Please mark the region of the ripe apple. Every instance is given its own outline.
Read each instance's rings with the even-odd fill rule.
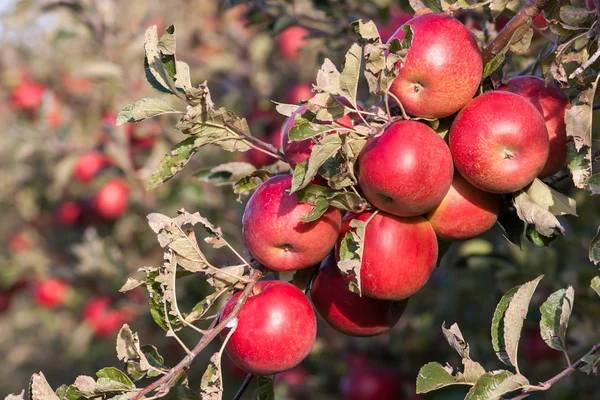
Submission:
[[[82,212],[82,207],[78,202],[74,201],[66,201],[57,208],[56,212],[56,216],[59,223],[65,226],[72,226],[76,224],[81,216]]]
[[[438,254],[438,245],[435,233],[428,221],[421,216],[406,218],[380,212],[374,217],[372,212],[364,212],[359,214],[348,214],[344,217],[340,239],[336,248],[336,253],[339,259],[339,246],[345,235],[350,229],[350,222],[355,219],[365,222],[372,218],[366,228],[360,273],[362,295],[379,299],[394,300],[401,300],[410,297],[422,288],[428,280],[435,267]]]
[[[426,215],[438,238],[446,240],[464,240],[472,238],[481,234],[489,229],[496,223],[501,205],[501,199],[499,195],[488,193],[480,190],[470,184],[456,172],[452,184],[448,192],[440,204]]]
[[[522,341],[520,345],[520,349],[527,361],[531,363],[538,362],[544,360],[552,360],[563,356],[560,351],[555,350],[548,346],[541,336],[538,330],[530,329],[532,330],[524,330],[522,337]]]
[[[120,178],[114,178],[107,182],[103,187],[98,190],[93,199],[94,208],[97,213],[104,218],[109,219],[116,219],[123,215],[126,211],[128,206],[129,188],[126,182]]]
[[[257,375],[269,375],[279,373],[297,366],[310,352],[316,336],[316,318],[310,303],[302,291],[288,282],[272,280],[258,282],[237,317],[237,328],[230,338],[225,348],[227,353],[236,364],[245,371]],[[235,306],[242,292],[238,292],[230,299],[221,312],[221,318],[226,318]],[[230,329],[226,329],[220,334],[223,341],[227,335]]]
[[[32,287],[33,295],[36,302],[40,307],[52,309],[63,305],[68,293],[68,286],[63,280],[56,278],[52,278],[39,282]]]
[[[333,248],[341,228],[341,216],[339,210],[332,207],[316,221],[305,223],[300,219],[309,214],[312,204],[299,202],[297,195],[288,192],[291,186],[292,177],[288,175],[279,175],[269,179],[258,188],[248,201],[243,215],[242,226],[244,241],[249,251],[256,260],[268,268],[277,271],[292,271],[316,265],[326,257]]]
[[[274,164],[277,160],[276,158],[272,157],[265,153],[254,149],[244,152],[244,158],[247,162],[251,164],[257,168],[261,168],[267,165]],[[281,144],[281,129],[277,128],[272,132],[267,141],[275,147],[278,148]]]
[[[110,164],[110,159],[105,155],[97,151],[90,151],[90,152],[83,154],[77,161],[74,168],[74,177],[83,183],[89,183],[96,175],[99,171]]]
[[[446,194],[451,184],[453,175],[453,166],[451,154],[445,142],[438,134],[425,124],[415,121],[400,121],[388,126],[381,136],[369,140],[359,155],[358,183],[365,197],[377,208],[398,216],[416,216],[427,212],[440,203]]]
[[[396,324],[405,310],[407,301],[397,301],[381,300],[359,295],[350,291],[347,283],[337,266],[335,258],[331,255],[323,263],[310,288],[311,297],[314,307],[324,320],[335,329],[347,335],[360,337],[377,335],[387,331]]]
[[[298,26],[292,26],[287,28],[280,33],[277,38],[280,51],[284,58],[290,60],[294,60],[298,58],[300,51],[306,44],[305,38],[309,33],[308,29]]]
[[[9,309],[12,302],[12,293],[9,291],[1,291],[0,294],[0,313],[2,313]]]
[[[345,376],[341,379],[340,386],[341,398],[345,400],[397,400],[403,398],[402,390],[397,376],[394,371],[383,367],[371,366],[359,368],[351,370],[349,374]]]
[[[410,20],[414,18],[414,14],[407,13],[399,9],[390,9],[390,18],[388,24],[385,26],[380,28],[379,31],[382,42],[386,42],[400,27]]]
[[[30,238],[26,234],[22,232],[17,232],[9,238],[8,246],[10,250],[14,253],[19,253],[24,252],[30,249],[32,245]]]
[[[548,135],[544,118],[532,104],[519,95],[504,91],[491,91],[480,95],[468,104],[458,115],[451,126],[449,143],[455,166],[465,179],[478,188],[491,193],[510,193],[521,189],[533,181],[542,170],[548,157],[549,149]]]
[[[316,94],[312,92],[312,86],[309,84],[295,84],[288,89],[285,94],[286,98],[286,102],[292,104],[296,104],[302,101],[306,101],[310,99]]]
[[[24,110],[35,110],[41,107],[43,95],[46,89],[44,85],[32,82],[27,80],[15,88],[12,93],[11,100],[12,103],[16,108]]]
[[[101,337],[107,337],[117,332],[121,327],[125,321],[124,315],[120,310],[112,309],[110,308],[111,300],[107,297],[96,297],[89,302],[85,307],[83,313],[84,319],[90,326],[93,330],[96,336]]]
[[[567,158],[567,144],[566,126],[564,120],[565,110],[571,107],[568,98],[560,89],[551,83],[547,85],[543,79],[533,76],[519,76],[510,79],[506,84],[501,85],[498,89],[508,91],[519,95],[532,103],[541,114],[545,121],[550,144],[548,158],[544,167],[539,174],[539,178],[544,178],[552,175],[558,172],[565,166]]]
[[[299,389],[304,385],[310,374],[303,365],[299,365],[295,367],[286,371],[280,373],[275,376],[274,381],[274,386],[281,385],[285,385],[293,389]]]
[[[595,0],[586,0],[586,6],[588,10],[592,11],[596,9],[596,7],[594,1]]]
[[[448,116],[458,111],[472,99],[478,89],[482,76],[483,65],[480,50],[472,33],[458,20],[448,15],[433,13],[419,16],[407,22],[411,27],[414,35],[405,62],[390,88],[390,92],[398,98],[408,114],[423,117],[440,118]],[[392,36],[388,42],[395,38],[402,39],[405,33],[399,28]]]
[[[298,164],[309,158],[315,143],[311,138],[299,141],[289,141],[289,130],[295,126],[295,115],[304,113],[306,110],[306,106],[302,105],[287,119],[282,129],[281,136],[281,143],[283,151],[289,164],[293,169]],[[354,123],[353,118],[356,118],[355,114],[351,113],[343,116],[336,120],[335,122],[345,128],[350,129],[354,127]],[[348,101],[340,97],[335,97],[341,102],[346,105],[351,105]],[[333,134],[337,131],[333,131],[329,134]]]

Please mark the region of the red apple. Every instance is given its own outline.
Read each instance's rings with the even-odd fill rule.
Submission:
[[[116,219],[123,215],[126,211],[128,206],[129,188],[126,182],[120,178],[114,178],[106,183],[95,195],[93,201],[95,211],[104,218],[109,219]]]
[[[2,313],[9,309],[12,302],[12,293],[9,291],[1,291],[0,294],[0,313]]]
[[[548,157],[549,149],[548,135],[544,118],[532,104],[519,95],[503,91],[492,91],[480,95],[468,104],[458,115],[451,126],[449,143],[455,166],[462,176],[472,184],[482,190],[493,193],[510,193],[521,189],[533,181],[542,170]]]
[[[25,81],[14,89],[12,93],[11,100],[12,104],[17,108],[25,110],[34,110],[40,108],[42,101],[43,95],[46,89],[44,85],[28,81]]]
[[[297,366],[310,352],[316,336],[316,318],[310,303],[302,291],[288,282],[282,281],[262,281],[257,283],[248,299],[237,316],[237,327],[224,348],[231,358],[239,367],[248,372],[257,375],[269,375],[279,373]],[[235,306],[242,292],[238,292],[230,299],[221,312],[221,318],[226,318]],[[221,333],[221,337],[224,341],[230,329],[226,329]]]
[[[506,25],[512,18],[502,14],[497,17],[495,24],[495,28],[499,33]],[[533,20],[533,24],[538,28],[543,28],[547,26],[547,23],[543,12],[539,13]]]
[[[105,337],[110,336],[118,331],[122,326],[125,321],[124,315],[120,310],[112,309],[110,308],[111,300],[107,297],[97,297],[89,302],[85,307],[83,313],[84,319],[90,326],[93,330],[96,336],[101,337]]]
[[[256,260],[268,268],[277,271],[292,271],[312,266],[319,263],[327,256],[334,246],[341,228],[341,216],[339,210],[332,207],[316,221],[306,223],[301,221],[301,217],[307,216],[312,208],[311,204],[299,202],[297,195],[288,193],[291,186],[292,177],[288,175],[279,175],[269,179],[260,186],[251,197],[247,204],[243,215],[242,226],[244,241],[249,251]]]
[[[62,78],[62,87],[68,92],[72,95],[77,96],[85,96],[90,94],[93,89],[94,85],[92,81],[86,78],[78,77],[69,74],[65,74]]]
[[[373,217],[367,225],[364,242],[364,248],[360,272],[362,295],[379,299],[394,300],[401,300],[410,297],[422,288],[428,280],[435,267],[438,254],[437,238],[433,229],[427,220],[421,217],[404,218],[381,212],[374,216],[372,212],[364,212],[360,214],[347,214],[343,220],[342,229],[336,252],[339,259],[339,244],[349,230],[351,220],[356,219],[365,222]]]
[[[379,29],[379,31],[382,42],[386,42],[400,27],[410,20],[414,18],[414,14],[408,13],[398,9],[391,9],[390,12],[390,17],[389,21],[387,25]]]
[[[285,93],[286,97],[286,102],[292,104],[296,104],[302,101],[307,101],[315,95],[312,91],[312,85],[308,84],[296,84],[289,88]]]
[[[458,111],[468,103],[475,95],[481,81],[483,65],[480,50],[472,33],[458,20],[448,15],[432,13],[419,16],[409,21],[414,35],[406,59],[398,75],[390,88],[390,92],[399,99],[408,114],[423,117],[440,118],[448,116]],[[403,29],[398,29],[389,40],[396,38],[401,40],[404,36]]]
[[[586,0],[586,6],[588,10],[592,11],[596,9],[596,7],[594,1],[595,0]]]
[[[288,162],[292,168],[310,157],[315,142],[311,139],[307,139],[299,141],[289,141],[289,132],[291,128],[295,126],[295,115],[304,113],[307,107],[303,105],[298,108],[287,120],[282,128],[281,139],[282,148]],[[347,114],[334,121],[338,124],[345,128],[352,129],[354,125],[353,119],[355,114]],[[348,106],[351,104],[348,101],[340,97],[336,97],[340,102]],[[335,133],[337,131],[332,131],[331,134]]]
[[[341,398],[344,400],[398,400],[403,398],[402,390],[397,376],[392,370],[381,367],[370,366],[352,370],[349,374],[343,377],[340,383]]]
[[[34,298],[39,307],[52,309],[63,305],[68,291],[68,286],[63,280],[56,278],[51,278],[38,283],[32,287]]]
[[[350,291],[347,283],[337,266],[335,258],[330,255],[324,262],[311,285],[311,297],[314,307],[324,320],[335,329],[347,335],[360,337],[377,335],[387,331],[396,324],[405,310],[407,301],[397,301],[381,300],[359,295]]]
[[[310,33],[307,29],[297,26],[292,26],[282,31],[278,36],[279,49],[284,58],[290,60],[294,60],[298,58],[300,51],[306,44],[305,38]]]
[[[388,126],[381,136],[369,140],[359,155],[359,164],[358,181],[363,194],[375,207],[398,216],[416,216],[427,212],[440,203],[446,194],[451,184],[453,175],[453,166],[451,154],[445,142],[438,134],[425,124],[415,121],[400,121]]]
[[[441,203],[427,214],[427,218],[439,238],[447,240],[466,240],[482,234],[493,226],[497,220],[501,205],[501,199],[499,195],[484,192],[471,185],[457,173],[455,173],[452,185]]]
[[[544,14],[544,12],[542,12],[536,16],[533,20],[533,24],[538,28],[543,28],[547,26],[547,23]]]
[[[519,347],[525,358],[530,364],[544,360],[551,360],[556,359],[562,356],[561,352],[553,349],[547,345],[541,336],[539,330],[524,330],[522,337],[522,341]]]
[[[557,87],[551,83],[547,85],[543,79],[533,76],[519,76],[510,79],[506,84],[501,85],[498,89],[508,91],[519,95],[532,103],[541,114],[545,121],[550,144],[548,158],[543,169],[539,174],[539,178],[544,178],[552,175],[558,172],[565,166],[567,158],[567,143],[566,126],[564,120],[565,110],[571,107],[566,95]]]
[[[285,385],[293,389],[298,389],[303,387],[305,383],[309,376],[309,372],[301,364],[295,367],[286,371],[280,373],[275,376],[274,381],[274,386],[281,385]]]
[[[99,171],[110,164],[109,158],[105,155],[97,151],[90,151],[90,152],[83,154],[77,161],[74,168],[74,174],[75,178],[84,183],[89,183],[96,175]]]
[[[8,246],[13,253],[19,253],[24,252],[30,249],[32,245],[30,238],[26,234],[22,232],[17,232],[9,239]]]
[[[56,212],[56,216],[60,224],[67,226],[72,226],[76,224],[81,216],[82,212],[82,207],[78,202],[74,201],[66,201],[57,208]]]
[[[263,152],[256,150],[252,149],[244,153],[244,158],[247,162],[251,164],[257,168],[261,168],[267,165],[275,163],[277,159]],[[275,147],[278,148],[281,144],[281,129],[275,129],[269,137],[267,141]]]

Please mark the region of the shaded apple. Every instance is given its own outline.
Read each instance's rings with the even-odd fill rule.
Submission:
[[[84,320],[93,329],[94,333],[97,337],[107,337],[117,333],[122,326],[126,319],[124,314],[119,310],[111,308],[111,299],[108,297],[96,297],[89,302],[85,307],[83,313]]]
[[[372,212],[365,212],[358,214],[348,214],[344,217],[340,239],[336,248],[336,254],[339,259],[339,250],[341,241],[350,229],[350,223],[354,218],[364,222],[369,221],[366,228],[360,273],[362,295],[387,300],[401,300],[410,297],[422,288],[427,282],[435,267],[438,254],[438,245],[435,233],[428,221],[420,216],[407,218],[395,216],[384,212],[380,212],[374,216]]]
[[[413,32],[413,38],[405,61],[390,88],[390,92],[399,99],[408,114],[423,117],[440,118],[448,116],[458,111],[472,99],[478,89],[482,76],[483,65],[480,50],[472,33],[458,20],[448,15],[433,13],[419,16],[407,22]],[[402,39],[405,32],[399,28],[392,36],[388,42],[395,38]]]
[[[531,102],[541,114],[545,122],[550,143],[548,158],[543,169],[539,174],[539,178],[544,178],[552,175],[558,172],[566,165],[567,157],[567,142],[566,127],[564,119],[565,112],[570,106],[567,96],[557,87],[551,83],[547,85],[543,79],[533,76],[518,76],[499,86],[497,90],[505,90],[516,94]]]
[[[497,220],[501,205],[501,199],[499,195],[485,192],[478,189],[470,184],[456,172],[452,184],[448,192],[440,204],[428,213],[426,217],[439,238],[446,240],[466,240],[482,234],[493,226]]]
[[[32,292],[36,302],[40,307],[52,309],[63,305],[67,295],[68,289],[68,285],[63,280],[56,278],[52,278],[39,282],[32,286]]]
[[[395,8],[390,10],[390,15],[389,22],[383,27],[379,28],[379,32],[382,42],[386,42],[400,27],[413,18],[414,18],[414,14],[410,13],[407,13],[399,9]]]
[[[295,367],[309,354],[316,337],[316,318],[311,305],[304,293],[290,283],[283,281],[272,280],[258,282],[244,305],[237,316],[237,327],[227,343],[225,349],[227,353],[236,364],[245,371],[258,375],[269,375],[279,373]],[[238,292],[232,296],[221,312],[220,318],[226,318],[235,306],[242,292]],[[226,339],[229,329],[225,329],[221,334],[222,341]]]
[[[126,182],[120,178],[113,178],[113,179],[104,184],[104,186],[99,189],[92,200],[95,211],[102,217],[108,219],[115,219],[120,217],[127,211],[129,194],[129,188]]]
[[[468,104],[458,115],[451,126],[449,143],[455,166],[464,178],[479,189],[493,193],[510,193],[521,189],[533,181],[542,170],[548,157],[549,147],[548,135],[544,118],[532,104],[519,95],[504,91],[491,91],[480,95]]]
[[[79,220],[82,214],[82,206],[78,202],[69,200],[62,203],[57,209],[55,213],[58,221],[61,225],[68,226],[72,226],[76,224]]]
[[[251,164],[257,168],[260,168],[275,163],[277,159],[263,152],[258,150],[253,149],[244,153],[244,157],[245,161]],[[281,144],[281,129],[277,128],[269,136],[267,140],[268,143],[272,144],[275,148],[279,148]]]
[[[285,94],[286,102],[292,104],[296,104],[302,101],[307,101],[315,95],[312,91],[312,86],[309,84],[295,84],[288,89]]]
[[[309,33],[308,29],[298,26],[292,26],[280,32],[277,38],[280,52],[283,56],[285,58],[289,60],[294,60],[298,58],[300,51],[306,44],[305,38]]]
[[[407,301],[399,301],[381,300],[351,292],[348,287],[348,283],[338,268],[335,257],[331,256],[324,261],[311,285],[310,291],[313,304],[319,315],[331,326],[342,333],[352,336],[373,336],[386,332],[396,324],[405,310]]]
[[[440,203],[451,185],[453,174],[453,166],[451,154],[444,140],[427,125],[416,121],[399,121],[389,126],[381,136],[369,140],[359,155],[359,166],[358,179],[359,185],[364,195],[375,207],[398,216],[416,216],[427,212]]]
[[[309,372],[302,365],[298,365],[298,366],[283,372],[277,374],[274,379],[274,386],[285,385],[292,389],[299,389],[303,387],[305,383],[309,376]]]
[[[10,308],[12,301],[12,293],[9,291],[0,291],[0,313],[2,313],[6,311]]]
[[[340,380],[340,392],[342,400],[397,400],[403,398],[402,389],[397,375],[394,371],[387,368],[375,366],[366,366],[352,370]]]
[[[558,358],[562,358],[562,352],[555,350],[548,346],[541,336],[540,331],[533,329],[528,329],[523,331],[522,338],[519,348],[520,352],[524,355],[524,357],[529,363],[533,363],[545,360],[554,360]]]
[[[74,166],[74,177],[83,183],[89,183],[96,175],[100,171],[111,163],[109,158],[103,153],[96,151],[90,151],[79,157]]]
[[[287,193],[291,187],[292,176],[288,175],[279,175],[269,179],[258,188],[248,201],[243,215],[242,224],[243,235],[246,246],[254,258],[269,269],[280,271],[292,271],[312,266],[322,261],[334,247],[341,227],[341,215],[339,210],[331,207],[317,220],[312,222],[302,222],[301,218],[309,214],[313,205],[306,203],[301,203],[295,193]]]

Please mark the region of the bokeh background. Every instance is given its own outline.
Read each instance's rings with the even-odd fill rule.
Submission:
[[[177,343],[156,326],[149,315],[146,291],[118,292],[128,276],[134,276],[139,267],[162,264],[162,251],[144,217],[152,211],[174,216],[177,210],[198,211],[222,228],[232,245],[244,252],[240,223],[246,196],[238,200],[230,188],[203,182],[198,171],[229,161],[246,161],[260,167],[271,162],[260,153],[232,154],[216,149],[201,150],[182,174],[151,192],[144,190],[148,179],[166,151],[185,137],[173,127],[177,120],[166,115],[137,125],[115,126],[116,115],[122,107],[141,98],[158,96],[145,80],[143,66],[144,30],[156,24],[160,32],[173,23],[177,29],[178,57],[190,65],[194,85],[207,80],[214,102],[248,118],[253,134],[278,145],[279,130],[285,118],[277,114],[272,100],[291,104],[311,97],[310,84],[325,56],[339,65],[354,38],[347,25],[355,19],[374,20],[387,37],[407,18],[408,4],[399,1],[317,0],[235,2],[212,0],[68,0],[64,1],[0,0],[0,50],[0,396],[25,389],[32,373],[43,371],[54,388],[106,366],[119,366],[114,346],[117,331],[126,321],[145,343],[153,343],[171,366],[185,355]],[[392,389],[401,398],[414,399],[414,381],[420,367],[431,360],[460,366],[460,359],[444,340],[440,326],[457,322],[471,346],[471,356],[490,370],[502,367],[490,344],[490,324],[497,301],[509,288],[546,274],[533,300],[519,354],[523,371],[533,382],[545,380],[564,368],[563,355],[546,347],[539,337],[539,306],[551,292],[569,284],[575,286],[575,306],[568,333],[572,358],[582,356],[600,337],[600,300],[588,285],[599,269],[588,261],[587,248],[600,223],[600,200],[572,188],[567,179],[560,188],[577,199],[580,218],[566,219],[567,235],[540,249],[525,241],[522,250],[508,242],[497,227],[483,237],[453,245],[425,288],[411,299],[404,317],[391,332],[372,339],[354,339],[338,334],[319,320],[319,336],[311,354],[299,368],[277,378],[277,399],[342,399],[344,387],[355,392],[376,386],[381,398]],[[576,373],[548,392],[531,396],[538,399],[595,399],[600,380]],[[208,292],[201,276],[185,279],[178,295],[182,309],[190,310]],[[225,358],[225,398],[231,398],[245,376]],[[189,385],[197,389],[211,349],[194,361]],[[507,74],[516,72],[536,55],[537,36],[529,53],[515,56],[506,70]],[[424,398],[462,399],[466,390],[458,386]],[[216,264],[227,264],[229,256],[206,249]],[[182,332],[181,337],[190,347],[198,340],[197,332]],[[467,23],[482,17],[463,15]]]

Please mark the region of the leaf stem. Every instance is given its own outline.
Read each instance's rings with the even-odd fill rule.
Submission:
[[[287,162],[284,155],[277,149],[274,146],[248,134],[230,122],[226,122],[225,126],[248,141],[250,143],[258,147],[257,150],[262,150],[262,151],[270,153],[270,155],[282,161]]]

